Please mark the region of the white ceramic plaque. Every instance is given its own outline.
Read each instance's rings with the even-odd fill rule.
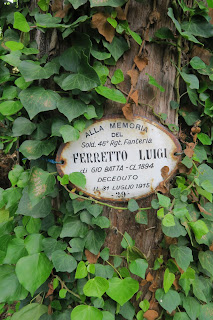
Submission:
[[[176,153],[180,153],[181,147],[177,139],[167,130],[161,125],[145,118],[136,116],[133,121],[129,121],[121,117],[107,117],[97,121],[90,126],[81,133],[79,140],[61,145],[58,151],[56,160],[63,164],[57,164],[57,168],[60,175],[69,174],[73,172],[82,172],[86,177],[86,185],[85,189],[77,189],[95,198],[110,201],[127,201],[132,198],[138,199],[153,193],[158,186],[162,181],[169,180],[174,174],[180,158]],[[162,175],[162,167],[167,167],[167,176]]]

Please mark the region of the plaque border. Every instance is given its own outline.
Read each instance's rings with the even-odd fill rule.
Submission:
[[[96,120],[89,126],[87,127],[88,131],[90,127],[96,123],[99,123],[105,120],[123,119],[130,122],[138,119],[140,120],[144,120],[149,123],[155,126],[168,135],[175,144],[176,148],[173,156],[177,162],[175,167],[169,175],[169,176],[162,180],[161,182],[167,183],[169,181],[174,177],[178,169],[178,163],[180,162],[182,153],[182,148],[179,141],[176,136],[163,125],[144,116],[142,116],[135,114],[133,116],[133,120],[128,120],[122,115],[116,114],[118,115],[108,115]],[[71,183],[68,183],[79,192],[83,192],[84,194],[97,200],[100,200],[106,202],[117,202],[121,203],[123,202],[127,202],[131,199],[139,200],[145,198],[149,197],[150,195],[154,194],[156,189],[154,189],[148,193],[137,197],[123,198],[117,199],[102,197],[99,190],[97,194],[98,195],[90,193]],[[72,142],[62,143],[59,148],[56,155],[56,166],[58,173],[62,178],[64,174],[62,168],[66,165],[66,161],[62,158],[61,154],[68,144],[73,143]],[[175,155],[176,152],[179,155]]]

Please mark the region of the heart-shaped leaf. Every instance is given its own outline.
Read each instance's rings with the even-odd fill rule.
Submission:
[[[171,289],[166,293],[165,294],[163,289],[158,289],[155,294],[155,298],[156,298],[161,306],[170,313],[174,310],[175,310],[178,305],[179,305],[181,301],[180,296],[177,292]]]
[[[96,277],[94,278],[89,280],[85,285],[83,289],[83,291],[86,296],[95,297],[99,297],[99,298],[105,293],[109,286],[108,281],[104,278],[100,277]]]
[[[53,110],[56,109],[57,102],[60,98],[60,96],[55,92],[51,90],[46,90],[43,88],[36,87],[32,87],[24,90],[20,93],[19,97],[24,107],[27,111],[31,120],[33,118],[39,113],[45,111]]]
[[[131,299],[134,294],[138,291],[139,287],[139,283],[135,280],[129,277],[128,277],[124,279],[115,278],[109,279],[109,287],[107,291],[106,292],[109,297],[117,302],[122,306],[129,300]]]
[[[31,255],[21,258],[17,263],[15,271],[19,281],[23,286],[25,288],[30,292],[32,296],[39,287],[46,281],[50,274],[53,267],[51,262],[49,260],[44,253],[37,253],[32,255]]]
[[[163,285],[165,293],[167,293],[171,287],[175,279],[175,275],[174,274],[169,272],[169,269],[166,269],[164,274],[164,278]]]
[[[94,307],[86,305],[80,305],[73,309],[73,310],[71,314],[71,320],[102,320],[103,316],[102,312]]]

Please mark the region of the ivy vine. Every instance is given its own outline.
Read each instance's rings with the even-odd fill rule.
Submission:
[[[213,312],[212,292],[213,264],[213,208],[212,201],[213,185],[212,152],[213,128],[212,124],[213,110],[213,59],[212,52],[213,24],[213,0],[195,1],[189,6],[185,0],[172,1],[167,13],[173,24],[173,28],[161,27],[149,41],[173,48],[177,53],[177,61],[172,61],[177,71],[175,83],[176,101],[170,101],[170,107],[176,110],[182,129],[166,122],[167,114],[157,114],[152,105],[146,105],[160,121],[174,131],[178,131],[184,152],[172,189],[159,191],[149,207],[141,209],[133,198],[126,207],[119,207],[90,198],[69,189],[69,181],[81,186],[85,186],[85,177],[79,173],[73,173],[62,178],[57,175],[55,156],[58,146],[63,142],[78,140],[80,133],[92,123],[93,119],[100,119],[103,115],[103,104],[107,99],[124,104],[123,112],[127,119],[131,119],[133,103],[143,106],[135,89],[139,73],[145,69],[147,62],[141,55],[147,36],[143,38],[129,27],[127,17],[130,1],[120,0],[68,0],[63,5],[62,1],[39,0],[35,6],[28,7],[29,0],[21,0],[12,2],[4,1],[0,3],[0,146],[5,156],[15,154],[18,160],[8,175],[11,187],[4,189],[0,187],[0,314],[4,319],[21,320],[101,320],[138,319],[211,320]],[[159,255],[152,266],[127,232],[123,234],[110,223],[109,219],[102,215],[103,206],[134,212],[136,223],[147,225],[148,221],[147,210],[153,208],[161,222],[164,238],[160,246]],[[117,68],[111,78],[108,66],[115,65],[130,47],[130,37],[139,45],[132,69],[128,72],[131,82],[130,93],[123,92],[119,86],[124,79],[123,71]],[[111,255],[108,247],[103,247],[108,227],[122,236],[121,246],[123,250],[121,255]],[[50,36],[48,55],[42,52],[42,46],[34,40],[38,34],[42,38],[43,34]],[[149,85],[164,93],[163,88],[152,75],[146,74]],[[146,33],[157,18],[156,0],[152,12]],[[143,286],[149,284],[152,295],[149,301],[143,298]],[[60,41],[60,55],[54,54]],[[164,277],[158,282],[160,273]]]

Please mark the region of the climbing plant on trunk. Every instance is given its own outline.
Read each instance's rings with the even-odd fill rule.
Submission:
[[[66,320],[161,319],[185,320],[189,319],[210,320],[213,311],[212,294],[212,275],[213,247],[212,224],[213,218],[212,203],[213,181],[212,158],[212,117],[213,113],[212,39],[213,35],[212,16],[213,1],[191,1],[146,1],[102,0],[36,1],[21,0],[16,2],[3,1],[0,5],[0,113],[1,148],[6,157],[10,157],[15,164],[8,174],[10,188],[0,188],[0,312],[5,319],[20,320]],[[85,176],[78,172],[59,177],[56,168],[56,153],[61,143],[78,140],[80,133],[95,120],[111,114],[123,114],[126,119],[132,121],[134,114],[145,116],[164,125],[179,138],[183,148],[182,160],[177,174],[170,184],[161,184],[153,196],[137,202],[133,199],[121,206],[93,199],[71,188],[70,182],[82,187],[86,184]]]

